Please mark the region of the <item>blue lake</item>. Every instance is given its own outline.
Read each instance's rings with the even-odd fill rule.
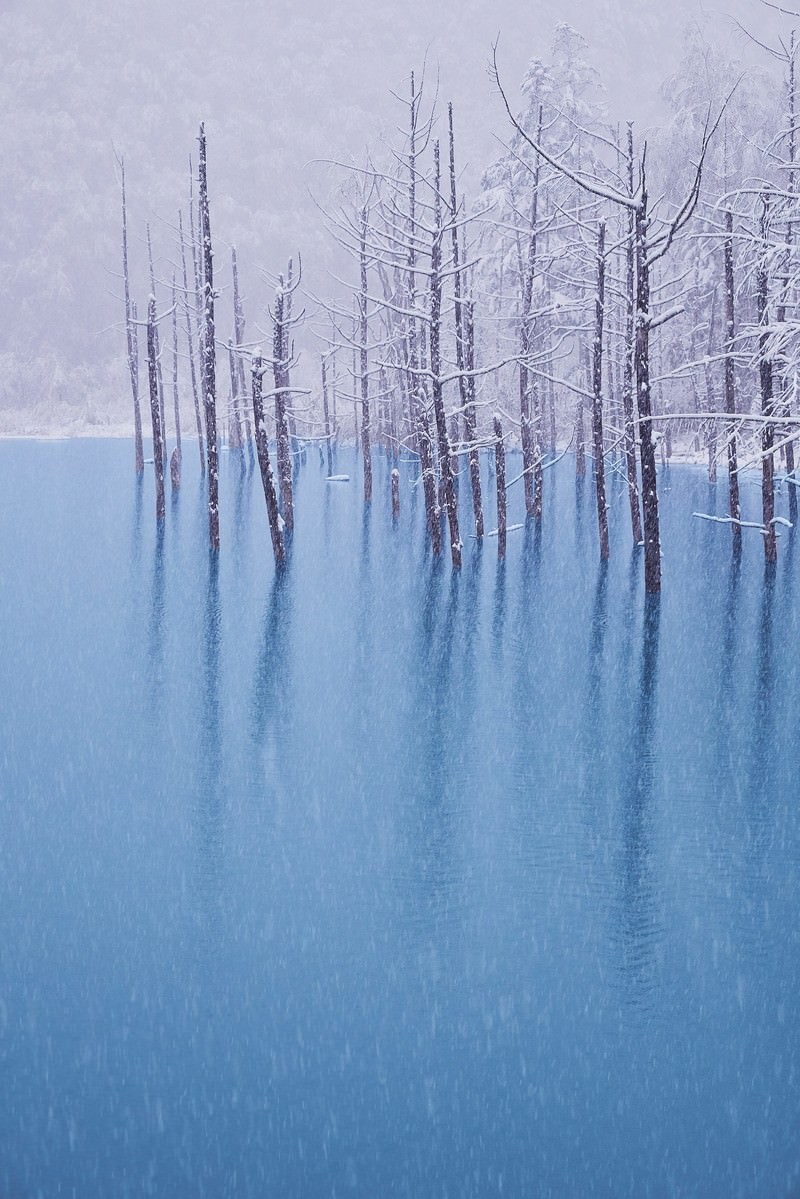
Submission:
[[[327,484],[315,449],[297,477],[295,534],[288,568],[276,579],[260,481],[224,454],[221,477],[222,552],[212,564],[196,447],[185,447],[184,483],[157,537],[152,472],[137,486],[129,442],[0,443],[0,1197],[212,1196],[619,1197],[775,1198],[800,1195],[800,782],[798,770],[800,550],[783,527],[777,571],[765,572],[760,534],[747,529],[740,564],[732,559],[730,529],[691,517],[692,511],[726,512],[725,474],[714,490],[695,467],[660,472],[665,590],[659,604],[646,604],[619,480],[612,481],[612,562],[599,569],[591,478],[577,491],[570,458],[547,473],[543,526],[509,534],[507,563],[498,567],[495,540],[467,541],[461,575],[429,559],[420,491],[404,467],[401,520],[391,524],[387,463],[376,454],[376,499],[365,514],[354,452],[340,449],[336,467],[353,481]],[[759,477],[743,482],[745,517],[758,518]],[[520,483],[511,489],[509,520],[522,520]]]

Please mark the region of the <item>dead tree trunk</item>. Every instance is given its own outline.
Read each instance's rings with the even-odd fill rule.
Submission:
[[[213,261],[207,179],[206,140],[202,123],[200,127],[199,184],[199,195],[203,260],[204,305],[203,310],[203,389],[207,446],[209,495],[208,504],[210,546],[213,551],[218,551],[220,544],[218,485],[218,456],[216,418],[215,336],[213,275]]]
[[[253,356],[252,375],[252,389],[253,411],[256,447],[266,504],[276,566],[285,561],[285,547],[278,509],[277,497],[273,480],[269,455],[269,445],[266,420],[264,413],[262,393],[263,361],[261,355],[257,353]]]
[[[156,512],[157,520],[163,520],[165,516],[164,455],[158,383],[157,362],[158,347],[156,333],[156,318],[155,297],[151,295],[148,304],[147,333],[148,371],[153,443],[153,451],[156,488]]]
[[[643,539],[640,513],[636,458],[636,407],[633,391],[636,298],[636,219],[633,209],[627,209],[628,233],[626,245],[626,317],[622,395],[623,403],[625,456],[632,534],[634,546],[640,545]],[[627,137],[628,186],[630,195],[634,194],[634,162],[632,125],[628,124]]]
[[[290,461],[294,469],[300,461],[305,461],[305,450],[298,444],[296,419],[289,389],[289,366],[292,356],[292,341],[291,337],[294,288],[293,281],[293,258],[288,259],[284,306],[284,342],[282,354],[282,359],[285,364],[284,368],[286,389],[285,398],[285,410],[287,425],[289,431]]]
[[[205,475],[205,451],[202,418],[198,392],[197,373],[195,363],[195,341],[192,331],[192,322],[190,314],[188,281],[186,256],[182,220],[182,215],[179,211],[179,236],[181,247],[181,253],[186,331],[187,347],[192,391],[198,440],[201,474]]]
[[[441,375],[441,355],[440,351],[442,286],[441,271],[441,256],[444,231],[441,212],[439,140],[434,142],[434,225],[431,249],[431,268],[430,291],[431,298],[430,343],[430,363],[433,399],[438,441],[440,473],[444,486],[445,507],[448,521],[452,564],[454,569],[460,568],[462,558],[457,506],[445,413]]]
[[[166,464],[167,454],[167,444],[164,389],[160,349],[160,340],[158,327],[156,325],[155,332],[156,359],[160,417],[163,445],[164,464]],[[154,262],[152,249],[150,225],[146,224],[146,233],[151,289],[151,293],[154,297],[156,293],[156,286],[154,270]]]
[[[368,329],[367,306],[367,256],[366,247],[368,224],[368,213],[365,205],[361,212],[360,243],[359,252],[360,274],[359,311],[360,323],[360,358],[361,416],[361,436],[365,503],[370,503],[372,498],[372,470],[370,437],[371,433],[367,343]]]
[[[399,488],[400,476],[398,468],[393,468],[391,472],[391,491],[392,515],[394,520],[398,519],[400,512],[400,492]]]
[[[408,211],[407,218],[407,240],[405,286],[407,315],[405,321],[405,337],[406,363],[412,431],[412,445],[419,453],[424,476],[421,449],[418,443],[421,436],[421,413],[420,380],[417,374],[418,362],[416,318],[415,312],[416,300],[416,140],[419,99],[415,86],[415,77],[412,71],[410,82],[408,173],[407,196]]]
[[[497,504],[497,512],[498,560],[503,560],[506,555],[507,522],[505,454],[500,417],[496,414],[493,421]]]
[[[331,398],[332,441],[334,446],[338,444],[338,427],[337,404],[337,368],[336,349],[335,347],[330,351],[331,361],[331,376],[330,380]]]
[[[635,211],[636,257],[636,309],[634,355],[634,374],[640,421],[640,447],[644,525],[645,573],[645,589],[648,594],[660,593],[661,586],[661,553],[655,453],[653,440],[649,348],[650,314],[650,268],[648,258],[648,198],[643,154],[641,164],[641,197]]]
[[[423,391],[419,400],[419,447],[426,512],[433,554],[437,557],[441,552],[441,530],[437,497],[436,477],[432,436],[427,407],[427,398]]]
[[[139,393],[138,340],[136,329],[134,309],[130,294],[128,255],[127,216],[124,161],[120,158],[122,202],[122,245],[127,355],[131,384],[134,413],[135,469],[137,475],[142,476],[144,469],[144,462],[141,411]]]
[[[231,393],[229,416],[229,444],[231,448],[237,449],[243,452],[243,445],[242,424],[239,406],[239,392],[238,375],[233,341],[229,337],[227,345]]]
[[[464,303],[464,318],[466,338],[465,345],[465,361],[467,372],[467,401],[464,411],[464,421],[466,436],[469,446],[469,463],[475,527],[475,534],[478,539],[484,538],[484,521],[482,507],[480,468],[480,452],[477,440],[477,427],[475,403],[475,342],[474,319],[474,301],[471,297]]]
[[[483,537],[483,523],[479,458],[479,452],[476,443],[476,427],[474,397],[474,376],[468,377],[464,372],[474,370],[474,313],[472,301],[463,299],[460,265],[460,247],[457,224],[457,201],[453,117],[453,107],[451,102],[448,107],[449,127],[450,203],[451,211],[454,278],[454,310],[456,349],[456,362],[459,375],[459,392],[468,447],[475,530],[477,538]],[[469,366],[470,353],[473,361]]]
[[[173,365],[172,382],[174,417],[176,433],[176,446],[171,457],[170,466],[171,482],[175,490],[181,485],[182,447],[178,382],[178,331],[176,282],[173,274],[172,291],[172,333],[173,337],[172,352]]]
[[[789,213],[786,223],[785,271],[781,293],[781,299],[776,312],[777,323],[785,323],[787,302],[790,298],[790,284],[792,268],[794,233],[794,211],[796,207],[796,97],[795,74],[795,34],[792,30],[789,47],[787,93],[789,122],[788,135],[788,167],[787,190],[791,198]],[[795,468],[794,442],[790,435],[791,430],[783,426],[782,437],[785,441],[786,472],[789,479],[788,495],[789,503],[789,516],[792,524],[797,524],[798,514],[797,489],[794,476]],[[790,416],[790,386],[787,369],[782,361],[779,378],[779,386],[782,400],[781,407],[783,415]]]
[[[327,452],[327,456],[328,476],[332,475],[333,471],[332,458],[330,421],[328,399],[328,393],[326,364],[324,354],[321,358],[321,376],[324,422]]]
[[[356,453],[360,444],[360,435],[358,417],[358,397],[357,393],[359,376],[358,361],[358,353],[359,321],[357,308],[358,298],[354,297],[352,356],[352,373],[354,429],[354,438]]]
[[[597,287],[595,307],[595,328],[593,350],[593,370],[592,374],[593,390],[592,422],[593,436],[594,467],[600,551],[601,559],[607,560],[609,556],[609,538],[605,480],[602,400],[602,375],[603,333],[605,306],[605,222],[601,221],[599,226],[597,248]]]
[[[725,212],[724,269],[725,295],[725,350],[724,373],[725,410],[732,418],[736,413],[734,345],[735,333],[735,292],[733,254],[733,219],[731,210]],[[737,456],[737,441],[735,424],[732,419],[728,424],[727,437],[730,515],[735,522],[741,519]],[[741,548],[742,528],[737,522],[732,525],[734,546],[737,551]]]
[[[715,325],[717,290],[715,285],[712,294],[711,305],[704,371],[704,377],[706,396],[706,409],[709,414],[713,412],[715,408],[712,374],[710,362],[712,356]],[[708,466],[708,478],[710,483],[717,483],[717,427],[715,418],[710,417],[707,438]]]
[[[289,432],[286,411],[289,380],[288,363],[284,357],[289,343],[285,332],[285,294],[284,277],[280,275],[276,294],[273,339],[273,372],[275,387],[275,412],[277,451],[277,463],[283,520],[289,534],[293,531],[293,508],[292,459]]]
[[[762,515],[765,555],[767,563],[777,562],[777,545],[775,525],[774,464],[772,449],[774,442],[774,425],[771,419],[774,415],[773,390],[773,365],[769,355],[767,258],[769,226],[769,195],[763,195],[760,230],[763,248],[756,271],[756,301],[759,326],[762,330],[759,336],[759,373],[762,407],[762,414],[766,419],[762,429]]]
[[[584,397],[582,393],[578,393],[576,400],[575,417],[576,457],[576,477],[581,478],[585,476],[585,439],[584,416]],[[585,371],[580,371],[582,377]]]
[[[245,439],[247,443],[251,464],[252,458],[251,429],[246,400],[246,391],[244,362],[240,350],[244,340],[245,324],[246,324],[239,286],[238,266],[236,250],[233,246],[231,251],[232,259],[233,300],[234,306],[234,341],[236,349],[237,376],[239,385],[238,390],[241,401]]]
[[[189,164],[189,221],[190,243],[194,284],[194,318],[199,366],[198,374],[201,397],[200,407],[203,425],[205,425],[204,364],[205,311],[203,269],[202,222],[202,208],[199,196],[197,201],[196,212],[193,190],[192,160],[190,155]],[[206,466],[205,461],[201,473],[205,476]],[[197,232],[195,228],[195,214],[197,218]],[[206,443],[205,449],[206,461],[208,448]]]
[[[540,159],[537,153],[533,173],[530,222],[527,259],[522,272],[522,286],[520,324],[520,359],[519,370],[521,435],[526,513],[531,516],[541,517],[541,458],[538,447],[534,442],[534,435],[532,427],[532,397],[533,393],[529,368],[532,332],[531,313],[534,280],[536,267],[539,178],[540,170]],[[542,131],[542,105],[539,109],[536,141],[541,143]],[[534,480],[535,462],[538,458],[539,466],[537,474],[538,506],[534,492]]]

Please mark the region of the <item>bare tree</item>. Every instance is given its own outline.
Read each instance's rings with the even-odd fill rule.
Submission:
[[[122,209],[122,247],[127,356],[131,384],[134,414],[135,458],[135,474],[142,476],[144,469],[144,463],[141,414],[139,394],[138,345],[136,327],[135,304],[131,301],[128,256],[127,211],[124,160],[120,158]]]
[[[210,545],[212,550],[217,551],[220,545],[217,434],[216,421],[215,336],[213,274],[213,259],[210,222],[207,176],[206,141],[204,126],[200,125],[199,181],[200,229],[203,253],[203,341],[202,345],[203,367],[202,373],[207,449],[209,498],[208,503]]]
[[[493,421],[497,506],[497,512],[498,560],[503,560],[506,555],[507,519],[505,452],[501,423],[499,415],[495,414]]]
[[[165,514],[164,455],[158,382],[157,359],[158,351],[156,309],[155,297],[151,295],[148,302],[147,333],[148,373],[153,442],[154,466],[156,489],[156,515],[158,521],[164,520]]]
[[[192,320],[190,312],[187,265],[182,215],[179,211],[179,236],[181,256],[183,287],[183,296],[186,331],[187,353],[190,369],[190,375],[200,460],[201,474],[205,475],[205,452],[203,428],[198,392],[197,373],[195,362],[195,340],[192,330]]]
[[[606,560],[609,556],[609,538],[605,480],[602,383],[603,331],[605,308],[605,241],[606,225],[602,220],[598,227],[597,250],[597,288],[595,306],[595,327],[593,349],[593,367],[592,376],[593,392],[592,415],[594,470],[601,559]]]
[[[724,263],[725,333],[724,382],[725,412],[732,418],[736,413],[735,374],[735,293],[733,247],[733,214],[728,208],[725,214]],[[737,437],[735,424],[732,420],[728,423],[726,435],[727,439],[729,487],[729,504],[735,550],[741,549],[741,527],[739,523],[741,517],[737,457]]]
[[[170,462],[170,470],[172,486],[176,490],[181,484],[182,449],[178,381],[178,331],[176,281],[173,273],[172,288],[172,332],[173,336],[172,351],[172,361],[173,367],[172,382],[174,417],[176,433],[176,443]]]
[[[760,330],[758,356],[762,414],[766,419],[762,427],[762,516],[765,556],[767,563],[774,563],[777,559],[777,545],[775,525],[774,466],[773,452],[774,436],[774,425],[771,419],[774,415],[773,384],[773,366],[770,354],[768,299],[769,285],[767,258],[769,250],[769,216],[770,198],[766,193],[761,200],[760,234],[763,245],[756,271],[756,302]]]
[[[551,154],[523,128],[513,113],[499,79],[495,44],[494,51],[494,77],[510,121],[527,144],[557,171],[584,192],[633,212],[636,256],[636,304],[633,367],[639,416],[644,526],[645,589],[650,594],[661,592],[661,552],[655,453],[653,441],[650,348],[650,333],[658,322],[652,307],[651,274],[654,263],[668,253],[676,236],[693,215],[699,197],[704,163],[710,141],[720,121],[724,107],[714,122],[707,116],[693,178],[685,197],[672,219],[658,227],[650,211],[646,171],[646,142],[639,159],[639,185],[633,195],[599,177],[571,167],[563,160]]]
[[[260,352],[256,351],[252,363],[252,392],[254,424],[257,454],[265,498],[275,561],[278,566],[285,561],[286,554],[269,454],[269,442],[262,394],[263,360]]]
[[[287,294],[289,290],[281,273],[278,280],[273,318],[273,365],[278,476],[283,519],[287,530],[290,534],[294,527],[292,472],[292,459],[287,412],[289,389],[289,345],[287,311]]]

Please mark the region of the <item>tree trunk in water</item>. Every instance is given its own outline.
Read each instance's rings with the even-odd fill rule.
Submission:
[[[584,398],[582,394],[579,394],[576,401],[575,430],[576,428],[576,477],[581,478],[585,475],[585,443],[584,420]]]
[[[266,504],[276,566],[285,561],[285,547],[280,522],[277,498],[270,464],[267,428],[263,405],[262,390],[263,361],[260,353],[253,356],[252,377],[252,392],[254,425],[257,454]]]
[[[148,372],[153,441],[153,450],[156,491],[156,515],[158,521],[163,520],[165,515],[164,455],[158,387],[156,321],[155,299],[151,294],[148,304],[147,332]]]
[[[427,411],[427,399],[423,393],[420,397],[419,414],[420,431],[419,444],[426,512],[431,540],[432,551],[437,557],[441,552],[441,531],[437,499],[436,476],[434,464],[433,447],[429,417]]]
[[[354,436],[355,446],[357,452],[360,442],[360,435],[358,417],[358,402],[357,393],[359,373],[358,368],[358,350],[357,346],[358,338],[358,314],[356,308],[357,301],[354,299],[353,337],[352,350],[352,372],[353,394]]]
[[[530,389],[533,432],[533,454],[534,486],[533,515],[535,520],[541,520],[543,506],[543,472],[542,431],[543,425],[541,404],[538,383],[533,378]]]
[[[639,492],[637,475],[635,426],[637,407],[634,399],[633,388],[634,371],[633,367],[636,332],[635,314],[636,310],[636,220],[634,210],[628,210],[628,234],[626,248],[626,322],[622,396],[623,400],[625,456],[633,544],[638,547],[643,540],[639,501]],[[634,193],[634,170],[632,125],[628,124],[628,182],[630,195]]]
[[[172,381],[174,416],[176,432],[176,446],[170,459],[170,470],[173,489],[180,487],[182,459],[182,447],[178,384],[178,336],[177,303],[175,276],[173,274],[172,291],[172,327],[173,341],[172,348],[173,366]]]
[[[205,475],[205,451],[203,430],[198,391],[194,352],[194,342],[189,305],[188,279],[182,219],[182,215],[179,211],[179,235],[181,246],[181,251],[187,346],[187,350],[190,367],[190,372],[201,468],[201,474]]]
[[[475,403],[475,376],[474,301],[470,297],[464,305],[465,330],[466,334],[465,353],[466,368],[469,373],[467,377],[467,402],[464,412],[464,421],[466,437],[469,444],[469,461],[475,531],[476,538],[482,539],[484,535],[484,521],[482,507],[480,468],[480,452],[477,443],[477,427]]]
[[[495,414],[493,423],[495,446],[495,462],[497,505],[498,560],[503,560],[506,555],[507,521],[505,472],[505,454],[500,417]]]
[[[359,304],[360,326],[360,373],[362,414],[361,415],[361,436],[365,503],[370,503],[372,498],[372,470],[370,437],[371,431],[367,348],[368,325],[367,320],[367,264],[366,245],[368,221],[367,208],[363,207],[361,215],[360,246],[360,287]]]
[[[286,386],[284,401],[284,409],[289,433],[290,461],[293,471],[299,468],[299,463],[305,460],[305,448],[297,444],[297,427],[289,385],[289,370],[292,354],[291,331],[294,287],[293,286],[293,258],[288,259],[284,306],[284,319],[283,323],[284,343],[282,349],[283,372]]]
[[[199,198],[201,218],[201,234],[203,253],[204,297],[203,318],[203,385],[207,451],[209,497],[208,502],[210,546],[213,551],[218,551],[220,544],[220,537],[218,497],[218,457],[216,415],[215,342],[213,274],[213,262],[207,180],[205,126],[200,125]]]
[[[238,352],[243,343],[246,322],[239,287],[238,265],[236,250],[233,246],[231,251],[232,259],[233,298],[234,306],[234,341]],[[237,352],[236,356],[238,385],[238,394],[241,400],[241,407],[243,416],[244,434],[247,443],[251,464],[252,462],[252,437],[246,397],[245,369],[242,354]]]
[[[135,305],[130,296],[127,226],[127,214],[124,161],[120,159],[122,202],[122,243],[127,355],[131,384],[134,414],[135,458],[135,473],[141,477],[144,470],[144,460],[141,412],[139,396],[138,340],[135,322],[136,318]]]
[[[451,102],[448,106],[449,136],[449,156],[451,227],[453,255],[454,322],[455,330],[456,363],[458,372],[459,395],[466,425],[466,413],[469,402],[468,387],[465,372],[466,356],[464,306],[462,300],[460,265],[460,244],[456,220],[457,212],[457,198],[454,144],[453,107]]]
[[[329,477],[333,473],[330,422],[328,400],[328,394],[326,364],[324,356],[321,356],[321,376],[322,386],[323,408],[325,432],[327,452],[327,464]]]
[[[400,476],[398,468],[394,468],[391,472],[391,490],[392,512],[393,519],[396,521],[400,513],[400,495],[399,486]]]
[[[446,513],[448,520],[452,564],[454,569],[460,568],[462,559],[458,515],[452,471],[441,378],[440,335],[442,285],[441,276],[441,255],[443,232],[441,212],[439,142],[434,141],[434,227],[432,240],[430,293],[431,298],[430,345],[430,359],[433,399],[438,441],[440,471],[444,487]]]
[[[288,380],[288,369],[284,358],[287,342],[284,326],[285,314],[285,299],[284,280],[281,274],[276,295],[273,340],[273,369],[275,388],[275,410],[277,453],[277,462],[283,519],[288,533],[292,533],[293,527],[292,460],[286,411]]]
[[[164,464],[166,467],[167,455],[167,442],[163,377],[160,349],[160,338],[157,324],[155,330],[155,341],[158,390]],[[146,233],[151,289],[151,295],[156,296],[156,290],[150,226],[147,222]]]
[[[243,450],[242,424],[240,416],[238,395],[239,389],[235,355],[234,352],[233,341],[229,338],[227,343],[231,392],[229,419],[229,444],[231,448]]]
[[[762,329],[759,339],[759,374],[763,417],[770,418],[774,416],[773,391],[773,367],[768,355],[768,279],[766,257],[768,252],[769,212],[769,196],[762,196],[761,237],[764,248],[757,268],[756,279],[756,296],[758,321]],[[774,423],[769,419],[763,424],[762,437],[762,521],[764,528],[764,545],[766,562],[771,563],[777,562],[777,543],[775,527],[774,464],[772,449],[774,442]]]
[[[653,440],[649,352],[650,284],[647,250],[648,214],[644,156],[641,165],[641,200],[635,211],[636,252],[637,270],[635,339],[634,346],[634,374],[640,422],[640,445],[645,554],[645,589],[648,594],[658,594],[661,589],[661,566],[660,535],[655,456]]]
[[[708,413],[714,412],[715,406],[710,361],[713,349],[713,339],[715,323],[717,290],[715,286],[712,296],[704,376],[706,395],[706,409]],[[717,480],[717,428],[715,419],[710,418],[707,440],[708,460],[708,475],[709,483],[715,484]]]
[[[796,124],[797,120],[795,58],[795,34],[793,30],[790,37],[789,74],[789,108],[790,112],[789,133],[789,154],[790,168],[788,180],[788,190],[796,203],[796,175],[795,171],[796,151]],[[796,525],[798,516],[797,487],[790,483],[789,494],[790,518]],[[787,473],[794,477],[795,465],[794,441],[790,440],[786,445],[786,457]],[[787,224],[787,253],[791,255],[794,238],[794,222],[790,219]],[[786,408],[789,414],[789,400],[787,395]]]
[[[538,203],[540,160],[537,153],[533,175],[527,262],[521,272],[522,292],[522,308],[520,316],[520,362],[519,367],[521,435],[526,513],[531,516],[541,517],[541,494],[537,505],[534,489],[535,458],[539,458],[532,427],[532,391],[529,367],[530,346],[532,333],[531,320],[532,293],[536,267]],[[543,108],[539,105],[536,142],[541,143]],[[537,475],[537,490],[541,492],[541,478]]]
[[[731,210],[725,212],[726,233],[724,243],[725,309],[725,355],[724,372],[725,412],[733,417],[736,413],[734,347],[735,329],[735,292],[733,258],[733,219]],[[734,422],[728,424],[727,436],[730,514],[734,521],[739,521],[741,517],[738,474],[736,433]],[[741,550],[742,531],[740,525],[732,524],[734,548],[737,552]]]
[[[593,351],[593,399],[592,416],[594,467],[600,551],[601,559],[607,560],[609,556],[609,539],[605,481],[602,403],[602,374],[603,334],[605,303],[605,222],[601,220],[598,232],[597,255],[597,288],[595,308],[595,329]]]

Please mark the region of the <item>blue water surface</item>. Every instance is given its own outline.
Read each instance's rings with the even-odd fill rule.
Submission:
[[[0,1197],[125,1197],[518,1196],[734,1199],[800,1195],[800,842],[798,602],[800,575],[794,532],[782,527],[777,570],[765,570],[760,533],[748,529],[737,561],[729,529],[691,516],[727,512],[724,475],[714,489],[696,467],[661,469],[664,589],[660,603],[644,601],[640,552],[631,549],[624,488],[612,474],[612,561],[599,565],[591,477],[576,487],[572,458],[547,471],[543,522],[509,534],[507,562],[467,536],[470,496],[461,482],[466,554],[461,574],[430,558],[413,466],[402,465],[402,516],[392,524],[387,461],[375,453],[375,501],[364,511],[355,452],[340,448],[336,468],[352,481],[329,484],[315,448],[296,476],[296,528],[287,569],[275,576],[259,474],[241,473],[238,454],[222,455],[222,551],[211,559],[196,446],[184,449],[184,481],[157,533],[151,468],[138,486],[129,442],[0,443]],[[745,515],[756,520],[761,493],[757,475],[743,481]],[[484,463],[488,527],[494,526],[493,478]],[[521,483],[510,489],[510,520],[522,521]]]

